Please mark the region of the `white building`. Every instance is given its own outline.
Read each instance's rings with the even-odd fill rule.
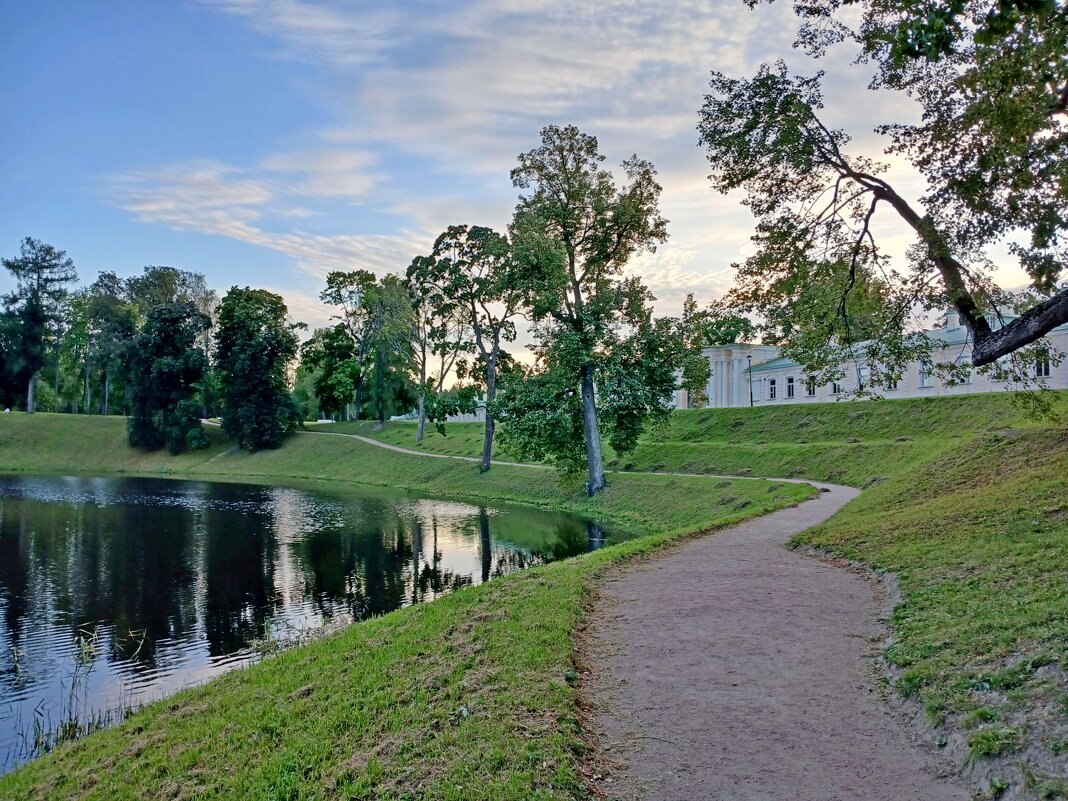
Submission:
[[[738,343],[707,348],[703,351],[710,363],[711,375],[707,388],[707,408],[718,408],[786,403],[825,402],[850,398],[860,385],[867,382],[867,368],[862,360],[844,366],[845,375],[841,382],[819,385],[808,379],[797,362],[781,356],[778,347]],[[998,391],[1008,388],[1005,382],[972,370],[968,381],[950,385],[915,362],[910,364],[896,384],[877,391],[886,398],[907,398]],[[935,363],[968,363],[971,355],[969,330],[961,324],[957,312],[949,312],[946,327],[922,332],[936,343],[932,356]],[[1068,358],[1058,365],[1046,360],[1030,366],[1032,376],[1043,381],[1052,389],[1068,389]],[[1068,323],[1045,335],[1053,353],[1068,353]],[[676,392],[677,408],[689,408],[689,403],[685,391]]]

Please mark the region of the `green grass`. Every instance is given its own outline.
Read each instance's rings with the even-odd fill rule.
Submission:
[[[811,488],[765,482],[720,482],[698,477],[616,475],[605,493],[588,500],[577,487],[561,487],[549,470],[497,467],[482,477],[471,463],[399,455],[345,438],[298,434],[277,451],[246,455],[217,442],[209,452],[175,457],[138,455],[124,446],[122,420],[45,415],[14,415],[0,422],[0,469],[64,472],[74,470],[152,472],[180,476],[230,476],[361,481],[443,494],[521,502],[576,511],[652,535],[494,581],[353,626],[336,635],[235,672],[141,710],[123,724],[76,741],[0,779],[0,797],[5,799],[134,798],[574,799],[586,797],[579,767],[583,748],[575,677],[577,653],[575,634],[586,617],[590,590],[605,568],[683,536],[775,509],[809,496]]]
[[[550,471],[498,467],[481,478],[472,464],[388,453],[339,437],[297,436],[278,452],[250,455],[216,446],[206,455],[130,457],[118,424],[40,416],[36,422],[16,414],[0,422],[0,468],[59,471],[85,469],[97,458],[100,470],[347,480],[565,509],[655,535],[498,581],[351,628],[339,636],[223,679],[140,713],[127,726],[90,737],[0,781],[0,797],[193,797],[200,786],[204,796],[401,798],[582,798],[578,761],[582,749],[575,688],[568,681],[589,593],[608,565],[706,525],[787,503],[793,488],[692,477],[612,474],[608,493],[586,500],[577,487],[560,487]],[[924,704],[933,723],[965,727],[974,759],[1007,758],[1004,775],[1020,776],[1015,749],[1037,741],[1051,761],[1024,781],[1038,797],[1059,798],[1068,778],[1061,753],[1045,744],[1068,736],[1068,696],[1061,686],[1068,662],[1068,428],[1030,421],[1001,394],[950,398],[679,412],[615,465],[637,470],[794,475],[862,486],[880,478],[836,516],[795,540],[896,573],[903,598],[892,618],[893,643],[885,655],[897,672],[896,688]],[[431,431],[421,447],[428,451],[477,456],[481,446],[481,424],[454,424],[445,438]],[[394,423],[375,433],[362,422],[321,429],[362,433],[414,448],[414,424]],[[1065,414],[1067,392],[1054,405]]]
[[[440,434],[433,425],[427,425],[423,442],[416,443],[417,424],[413,422],[391,421],[381,428],[374,422],[360,421],[309,426],[308,430],[362,435],[374,438],[386,443],[420,451],[470,457],[481,457],[484,434],[484,424],[475,422],[452,423],[447,425],[445,435]],[[495,444],[493,457],[508,460],[509,456],[498,451]]]
[[[884,479],[918,467],[981,433],[1013,428],[1039,428],[1043,426],[1012,405],[1006,392],[949,397],[850,403],[791,404],[746,408],[676,411],[666,425],[645,435],[634,452],[619,456],[606,448],[609,469],[633,471],[676,471],[705,474],[799,477],[863,486],[873,479]],[[428,452],[475,457],[481,454],[483,430],[482,423],[455,423],[447,425],[444,437],[430,426],[422,443],[415,443],[415,422],[390,422],[380,429],[369,421],[318,426],[311,430],[357,433],[396,445]],[[1053,392],[1054,407],[1068,413],[1068,392]],[[510,459],[511,455],[495,450],[495,458]]]

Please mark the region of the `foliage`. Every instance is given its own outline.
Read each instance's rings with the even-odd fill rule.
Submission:
[[[368,379],[368,404],[371,415],[382,423],[392,415],[409,411],[417,401],[417,387],[413,375],[412,333],[414,328],[413,312],[410,295],[399,276],[390,274],[384,277],[368,295],[370,327],[367,336],[370,361]]]
[[[67,285],[78,279],[74,264],[64,251],[27,236],[20,244],[20,257],[2,260],[3,267],[10,273],[16,282],[16,291],[5,299],[9,312],[17,322],[13,331],[10,369],[23,379],[27,384],[26,412],[34,412],[34,385],[36,375],[44,365],[47,350],[56,340],[55,332],[63,320],[63,306],[67,297]]]
[[[820,122],[820,78],[791,78],[782,64],[761,67],[752,80],[732,80],[714,72],[698,128],[714,169],[713,184],[723,192],[741,187],[757,219],[757,253],[739,268],[738,302],[773,318],[797,317],[810,341],[795,345],[808,366],[835,361],[825,352],[838,343],[854,289],[867,282],[872,374],[891,375],[922,343],[907,336],[912,309],[955,306],[973,336],[972,363],[981,367],[1026,346],[1068,319],[1068,289],[1059,287],[1068,253],[1064,248],[1068,203],[1068,59],[1068,6],[1048,1],[978,0],[930,4],[834,0],[794,5],[803,22],[797,43],[818,57],[834,44],[848,39],[877,70],[871,88],[902,90],[919,103],[923,113],[920,123],[887,125],[879,130],[890,137],[890,152],[907,157],[928,181],[929,190],[918,206],[907,202],[880,176],[882,165],[847,153],[848,136]],[[991,279],[983,249],[1004,242],[1030,276],[1039,301],[1015,318],[998,316],[1008,301]],[[894,269],[877,249],[870,225],[878,207],[891,208],[916,237],[908,269]],[[824,297],[804,297],[806,288],[815,286]]]
[[[420,256],[415,258],[409,267],[404,281],[411,303],[412,347],[418,378],[418,424],[416,441],[422,441],[428,416],[427,399],[441,397],[447,377],[455,372],[466,373],[466,364],[460,355],[473,350],[469,320],[466,310],[453,296],[447,294],[429,275],[429,263],[433,262],[433,256]],[[448,403],[443,396],[431,403],[435,414],[429,417],[439,426],[444,425]]]
[[[281,297],[265,290],[233,287],[220,303],[216,335],[216,366],[221,386],[222,426],[227,435],[236,439],[241,447],[251,450],[279,447],[284,436],[302,424],[300,412],[288,391],[287,370],[297,353],[298,341],[294,331],[303,324],[288,324],[286,307]]]
[[[522,389],[505,394],[516,406],[499,405],[511,428],[511,445],[526,453],[547,451],[562,468],[573,472],[581,462],[581,440],[575,441],[579,423],[583,432],[588,492],[592,494],[606,487],[598,413],[610,413],[609,437],[625,442],[644,425],[647,415],[661,413],[672,400],[662,381],[648,379],[661,376],[663,351],[653,340],[664,331],[651,323],[648,303],[653,299],[637,277],[623,277],[623,268],[632,256],[653,249],[667,238],[666,222],[657,209],[661,190],[651,164],[634,156],[621,164],[628,183],[618,189],[611,173],[602,168],[597,140],[573,127],[547,126],[541,133],[541,145],[519,156],[519,164],[511,173],[514,186],[533,190],[519,200],[511,227],[514,264],[507,285],[519,294],[537,340],[537,368],[543,377],[526,376],[531,383],[526,398]],[[530,406],[535,400],[556,405],[537,412]],[[620,371],[628,367],[639,369],[633,382]],[[646,362],[643,347],[652,343],[654,355]],[[545,423],[554,417],[561,425],[551,429]],[[528,426],[530,435],[519,433]]]
[[[356,385],[362,374],[356,356],[356,347],[344,324],[340,323],[329,328],[317,329],[301,347],[301,368],[316,370],[313,385],[319,411],[326,416],[344,416],[355,395]]]
[[[151,310],[141,328],[126,348],[125,360],[130,412],[127,423],[129,445],[149,451],[165,447],[173,454],[207,447],[208,440],[201,427],[198,402],[195,398],[196,386],[207,370],[207,357],[194,343],[211,322],[189,302],[161,304]]]
[[[507,238],[487,227],[459,225],[450,227],[436,239],[431,256],[415,260],[408,272],[409,279],[434,288],[434,297],[441,306],[455,305],[470,331],[470,339],[483,372],[481,377],[476,369],[470,369],[468,376],[485,387],[486,416],[481,470],[489,471],[495,427],[494,414],[498,373],[502,360],[508,356],[502,349],[504,344],[516,340],[515,320],[521,305],[521,294],[510,280],[513,263]]]
[[[357,418],[361,414],[363,403],[363,389],[369,367],[368,363],[374,342],[374,331],[381,321],[375,314],[378,285],[376,276],[368,270],[334,271],[328,274],[325,288],[319,295],[323,302],[339,308],[341,313],[335,316],[346,331],[351,341],[351,354],[346,358],[347,364],[337,363],[324,386],[327,402],[331,406],[340,402],[338,393],[346,380],[351,380],[353,387],[351,396]]]

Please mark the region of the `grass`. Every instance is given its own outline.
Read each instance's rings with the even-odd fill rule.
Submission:
[[[700,477],[612,474],[608,493],[592,500],[557,484],[549,471],[498,467],[480,479],[474,465],[371,450],[355,441],[305,434],[276,452],[252,456],[216,446],[208,455],[137,458],[131,470],[165,469],[192,476],[239,472],[252,476],[355,480],[568,509],[652,535],[568,562],[557,563],[355,627],[332,639],[239,673],[148,711],[128,727],[99,734],[0,781],[0,797],[77,797],[79,781],[111,782],[116,769],[91,770],[97,764],[120,766],[159,795],[177,787],[178,775],[204,776],[205,797],[254,794],[293,783],[289,798],[582,798],[576,759],[582,748],[574,689],[567,679],[574,667],[572,638],[585,617],[586,594],[609,563],[657,547],[684,532],[788,502],[790,489],[774,490],[765,482],[720,484]],[[1068,428],[1030,421],[1002,394],[929,399],[677,412],[665,427],[646,436],[633,454],[611,457],[619,468],[646,470],[798,476],[870,487],[834,517],[795,540],[896,574],[902,598],[892,617],[893,642],[887,652],[899,693],[919,699],[934,724],[962,727],[974,760],[1008,759],[998,770],[1039,797],[1068,797],[1068,772],[1061,751],[1046,744],[1068,739],[1068,574]],[[116,427],[104,442],[69,418],[53,418],[55,427],[72,426],[43,443],[20,415],[0,422],[0,466],[70,471],[98,453],[106,470],[130,459]],[[431,431],[420,448],[475,457],[481,448],[481,424],[454,424],[445,438]],[[364,423],[322,427],[336,432],[355,431],[414,448],[414,424],[394,423],[375,433]],[[222,776],[214,744],[234,749],[235,776]],[[1035,742],[1047,759],[1028,766],[1016,764]],[[308,712],[289,714],[287,697],[301,690],[292,702]],[[289,732],[259,733],[266,720]],[[180,771],[162,752],[186,759]],[[226,734],[227,715],[242,721]],[[1062,391],[1054,407],[1068,411]],[[107,793],[129,792],[112,782]]]
[[[1003,393],[926,399],[677,412],[664,428],[645,436],[634,453],[613,457],[615,466],[628,469],[806,477],[869,487],[831,520],[796,537],[795,545],[810,545],[896,574],[902,598],[891,619],[893,642],[886,652],[898,692],[921,702],[932,724],[963,729],[972,759],[985,760],[1012,752],[1003,735],[1013,731],[1050,776],[1033,786],[1056,787],[1068,780],[1068,768],[1061,752],[1046,745],[1068,740],[1068,585],[1068,428],[1028,419]],[[459,426],[449,426],[449,440],[427,438],[425,448],[455,448],[471,434]],[[400,424],[372,434],[399,442],[415,433]],[[1055,393],[1055,409],[1068,414],[1068,392]],[[1006,771],[1021,781],[1019,767]]]
[[[574,635],[586,617],[591,587],[609,566],[691,533],[760,514],[807,497],[810,487],[739,481],[728,483],[697,477],[618,475],[598,498],[586,499],[578,488],[559,486],[550,470],[497,467],[482,477],[473,464],[392,454],[352,440],[308,434],[296,436],[278,451],[247,455],[217,441],[210,451],[173,458],[135,453],[124,446],[122,420],[45,415],[13,415],[0,421],[0,469],[60,472],[85,469],[206,477],[225,476],[346,480],[573,510],[650,535],[573,559],[546,565],[368,621],[137,711],[123,725],[90,735],[0,778],[0,797],[7,799],[275,798],[440,799],[576,799],[586,795],[580,768],[582,749]]]

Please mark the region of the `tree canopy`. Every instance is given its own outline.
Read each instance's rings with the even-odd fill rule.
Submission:
[[[511,175],[514,186],[531,191],[519,198],[510,231],[514,263],[508,280],[533,324],[537,362],[534,373],[517,372],[501,406],[508,421],[508,441],[517,452],[546,454],[564,469],[577,470],[584,449],[588,493],[592,495],[606,486],[601,441],[603,420],[609,442],[621,451],[631,447],[648,418],[667,414],[675,385],[670,323],[652,320],[649,304],[653,298],[638,277],[623,276],[623,267],[637,254],[653,250],[667,238],[667,222],[659,212],[660,187],[652,164],[633,155],[620,165],[627,183],[618,187],[613,173],[603,168],[597,140],[572,126],[549,126],[542,130],[540,146],[520,155]],[[573,438],[582,430],[583,447]],[[514,384],[525,377],[526,389]]]
[[[505,236],[483,226],[456,225],[450,227],[437,238],[430,256],[415,259],[408,271],[409,280],[434,288],[433,299],[443,314],[459,314],[469,334],[469,348],[473,348],[482,367],[486,407],[485,431],[480,468],[483,473],[490,469],[495,426],[494,406],[496,398],[497,376],[505,344],[516,339],[515,321],[522,303],[521,293],[510,277],[512,262],[510,244]]]
[[[149,312],[146,321],[126,349],[126,366],[130,411],[127,423],[129,445],[151,451],[165,446],[172,454],[207,447],[209,442],[201,427],[199,402],[195,398],[198,383],[207,371],[207,357],[195,343],[203,331],[210,326],[210,320],[189,302],[159,304]]]
[[[917,4],[820,0],[794,5],[802,22],[797,43],[815,57],[841,42],[851,42],[875,71],[871,88],[904,91],[921,106],[922,121],[882,126],[890,153],[908,158],[930,185],[918,204],[907,201],[883,176],[883,165],[849,152],[849,136],[820,120],[822,73],[809,78],[790,75],[784,64],[763,65],[752,79],[735,79],[715,72],[700,116],[699,133],[713,169],[712,184],[721,191],[742,190],[757,219],[756,254],[740,266],[737,301],[774,318],[815,309],[808,286],[837,287],[825,295],[822,315],[809,314],[811,339],[801,355],[816,361],[816,338],[832,347],[842,341],[852,291],[867,288],[865,315],[875,341],[872,362],[895,369],[909,357],[922,357],[922,343],[906,336],[909,309],[954,306],[972,333],[972,363],[981,367],[1030,345],[1068,318],[1068,288],[1063,287],[1068,197],[1068,8],[1048,0]],[[986,247],[1003,243],[1031,277],[1034,303],[1015,317],[1008,314],[1012,298],[992,280]],[[911,229],[916,239],[907,268],[889,263],[872,235],[871,220],[884,207]]]
[[[236,439],[241,447],[251,450],[279,447],[285,434],[295,430],[301,423],[300,411],[288,391],[287,369],[297,355],[298,341],[295,331],[303,324],[289,324],[287,307],[280,296],[262,289],[241,288],[234,286],[220,303],[215,338],[217,368],[221,382],[222,427],[228,436]]]
[[[26,411],[31,414],[35,409],[35,387],[37,374],[44,365],[48,348],[58,343],[58,329],[64,322],[64,304],[68,296],[68,286],[78,279],[73,261],[64,251],[27,236],[21,243],[19,257],[2,260],[3,265],[16,281],[16,291],[6,299],[9,310],[16,321],[14,341],[14,368],[26,384]]]

